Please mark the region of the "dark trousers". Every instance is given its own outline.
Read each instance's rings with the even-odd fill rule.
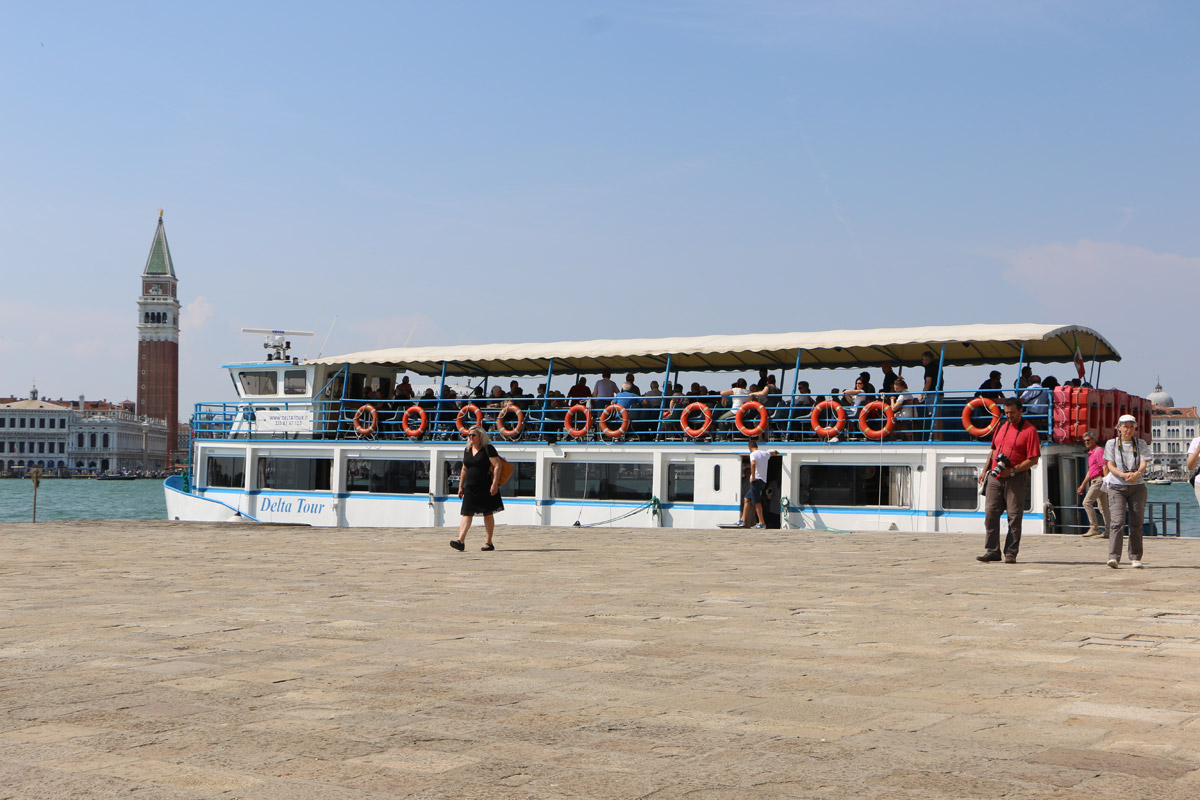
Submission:
[[[1008,515],[1008,530],[1003,551],[1005,555],[1017,556],[1020,546],[1023,513],[1030,481],[1030,474],[1027,470],[999,481],[989,475],[986,479],[985,510],[985,548],[987,555],[1000,555],[1000,517],[1006,511]]]
[[[1143,536],[1144,514],[1147,497],[1147,488],[1144,483],[1131,485],[1112,485],[1108,487],[1108,493],[1110,516],[1109,522],[1110,558],[1121,560],[1124,529],[1128,520],[1128,547],[1131,560],[1140,561],[1143,554]]]

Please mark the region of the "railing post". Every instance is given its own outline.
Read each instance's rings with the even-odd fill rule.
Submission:
[[[671,358],[671,354],[667,353],[667,358],[663,381],[662,391],[656,412],[656,426],[654,440],[659,441],[661,437],[663,421],[663,414],[667,405],[669,398],[673,396],[673,386],[670,380]]]
[[[433,426],[435,429],[440,428],[442,421],[443,402],[445,397],[445,386],[447,370],[447,362],[443,360],[442,365],[439,390],[437,403],[434,410],[434,417]]]

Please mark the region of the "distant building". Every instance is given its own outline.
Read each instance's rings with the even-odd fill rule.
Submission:
[[[141,294],[138,300],[138,366],[135,416],[165,421],[166,429],[162,459],[169,465],[173,463],[178,434],[178,357],[180,304],[177,293],[177,281],[160,209],[158,224],[141,278]]]
[[[1155,471],[1161,470],[1172,473],[1182,473],[1186,471],[1186,453],[1190,441],[1200,433],[1200,418],[1196,407],[1176,407],[1173,397],[1164,392],[1160,381],[1148,398],[1153,405],[1151,418],[1152,448]]]
[[[6,402],[0,402],[0,471],[21,472],[33,467],[48,469],[62,469],[68,466],[68,450],[71,424],[73,416],[70,408],[39,399],[35,386],[27,399],[10,399]]]
[[[127,471],[163,471],[167,469],[167,426],[163,420],[137,418],[132,401],[115,404],[104,401],[87,401],[82,395],[76,403],[61,400],[49,401],[40,399],[35,386],[28,399],[0,398],[0,472],[20,474],[34,467],[79,473],[94,474]]]
[[[106,403],[88,402],[80,398],[81,410],[76,409],[67,449],[69,458],[68,464],[73,470],[100,474],[112,472],[166,470],[169,466],[167,459],[167,423],[163,420],[137,417],[127,404],[114,405]]]

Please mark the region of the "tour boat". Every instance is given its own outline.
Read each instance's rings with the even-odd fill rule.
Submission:
[[[1028,364],[1064,364],[1083,375],[1087,357],[1097,383],[1101,363],[1121,358],[1104,336],[1081,325],[975,324],[908,328],[384,349],[303,360],[291,357],[287,330],[268,333],[266,360],[227,364],[238,397],[194,406],[189,470],[165,481],[167,515],[171,520],[246,521],[324,526],[405,527],[457,526],[460,507],[457,486],[466,426],[482,422],[501,455],[515,466],[514,477],[500,490],[506,505],[497,522],[518,525],[709,528],[738,522],[746,483],[747,439],[753,435],[770,455],[764,511],[767,528],[925,532],[982,532],[983,508],[977,481],[1004,410],[971,386],[953,387],[957,366],[1009,367],[1004,394],[1011,397],[1018,370]],[[1082,433],[1111,437],[1120,414],[1137,414],[1143,436],[1149,433],[1150,402],[1114,389],[1084,386],[1047,389],[1045,408],[1027,407],[1026,416],[1043,430],[1042,460],[1034,467],[1025,517],[1026,532],[1063,532],[1084,523],[1075,491],[1087,466]],[[867,369],[878,379],[884,361],[905,375],[918,417],[898,420],[883,393],[851,407],[828,395],[798,392],[801,379],[816,387],[822,369]],[[641,389],[640,405],[562,398],[582,375],[590,388],[605,369],[619,385],[630,372]],[[762,369],[775,378],[777,389],[734,410],[720,406],[732,396],[716,394],[740,376],[755,384]],[[714,387],[707,396],[650,396],[651,379],[666,387],[694,381]],[[507,390],[511,380],[546,386],[543,396],[489,398],[493,385]],[[404,375],[429,385],[431,398],[389,399]],[[922,354],[930,352],[938,369],[938,386],[922,398]],[[451,385],[479,387],[483,397],[451,397]]]

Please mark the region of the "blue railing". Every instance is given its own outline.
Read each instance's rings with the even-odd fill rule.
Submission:
[[[206,439],[461,440],[458,423],[469,426],[477,420],[496,438],[551,442],[633,441],[637,442],[704,441],[745,441],[748,431],[762,430],[756,436],[764,441],[877,443],[881,441],[917,444],[933,441],[988,442],[989,435],[976,436],[964,429],[963,412],[975,392],[949,391],[902,395],[908,399],[894,409],[891,427],[884,433],[886,418],[882,406],[891,407],[901,395],[877,393],[850,403],[844,397],[767,395],[758,406],[744,406],[740,429],[730,395],[618,398],[626,413],[610,409],[611,401],[524,397],[516,398],[388,400],[365,398],[300,403],[275,401],[196,404],[193,420],[193,438]],[[259,423],[265,411],[302,411],[310,414],[302,426],[284,430]],[[971,417],[977,433],[990,428],[993,418],[987,408],[976,408]],[[1025,416],[1046,435],[1050,414],[1026,412]],[[577,404],[587,410],[569,413],[568,409]],[[1003,421],[1002,405],[995,408]],[[468,407],[478,407],[478,417]]]

